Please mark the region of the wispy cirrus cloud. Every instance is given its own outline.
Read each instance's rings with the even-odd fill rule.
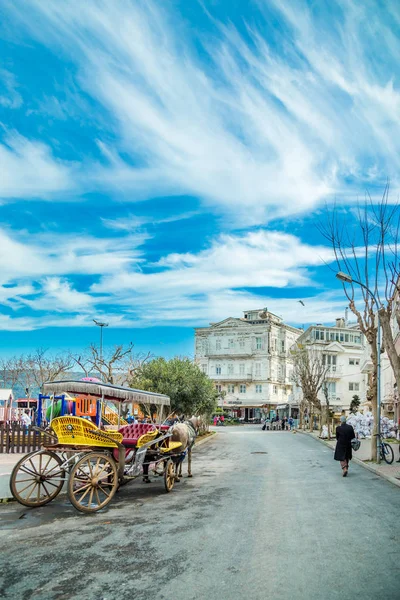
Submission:
[[[389,25],[395,21],[388,11],[371,1],[364,4],[336,2],[319,10],[302,1],[289,3],[276,0],[271,3],[259,3],[259,28],[249,24],[246,38],[231,25],[214,23],[218,36],[200,40],[207,52],[200,57],[188,41],[187,31],[172,7],[151,2],[85,2],[77,12],[75,2],[53,3],[34,2],[15,5],[9,8],[44,43],[60,47],[78,65],[80,86],[104,107],[110,115],[110,126],[119,136],[115,143],[100,141],[109,165],[92,165],[92,171],[85,170],[85,186],[105,185],[112,189],[134,192],[135,200],[165,193],[196,195],[211,208],[243,223],[258,223],[263,219],[310,210],[332,194],[350,192],[349,182],[364,186],[373,177],[377,180],[396,175],[399,159],[399,93],[396,80],[399,68],[394,60],[383,70],[380,65],[387,55],[398,56],[400,44]],[[273,32],[274,44],[269,39],[269,14],[272,9],[280,17],[283,33]],[[31,29],[31,12],[35,12],[42,26]],[[373,41],[378,50],[379,61],[370,49]],[[398,10],[392,5],[391,9],[398,20]]]

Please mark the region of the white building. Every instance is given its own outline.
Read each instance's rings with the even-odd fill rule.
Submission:
[[[228,318],[218,323],[212,323],[209,327],[195,328],[195,360],[203,371],[215,382],[217,389],[221,394],[220,405],[231,408],[235,415],[247,419],[258,418],[270,410],[275,410],[280,405],[286,406],[292,387],[292,362],[289,350],[303,330],[286,325],[279,317],[265,310],[246,311],[243,318]]]
[[[322,355],[322,360],[328,367],[326,378],[330,405],[335,412],[340,414],[342,410],[348,411],[354,394],[360,397],[361,404],[366,398],[366,379],[362,363],[364,358],[365,340],[363,335],[355,325],[346,325],[345,319],[336,319],[336,326],[312,325],[296,340],[300,344],[309,345],[310,349],[320,351]],[[297,387],[291,397],[291,403],[298,405],[302,392]],[[322,403],[326,402],[322,389],[319,395]]]

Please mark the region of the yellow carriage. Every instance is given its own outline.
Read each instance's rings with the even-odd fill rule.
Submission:
[[[88,418],[70,415],[53,418],[46,433],[52,439],[43,449],[29,454],[18,462],[11,475],[10,486],[13,497],[23,505],[31,507],[43,506],[54,499],[66,485],[68,497],[75,508],[83,512],[95,512],[107,506],[119,487],[135,479],[142,474],[147,481],[150,467],[156,475],[163,477],[165,489],[168,493],[174,486],[177,465],[182,458],[181,443],[170,441],[171,434],[166,426],[151,424],[126,425],[115,431],[103,431]],[[120,425],[121,405],[126,401],[156,406],[161,424],[164,410],[169,408],[170,400],[168,396],[99,382],[77,381],[61,381],[45,384],[45,391],[52,391],[54,398],[57,393],[86,394],[98,399],[100,404],[110,400],[119,405],[118,427]]]

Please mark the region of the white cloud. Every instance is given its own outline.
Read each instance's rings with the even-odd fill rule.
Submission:
[[[29,10],[38,10],[41,26],[32,32],[46,43],[58,45],[77,62],[80,70],[80,85],[110,112],[110,125],[119,133],[119,140],[111,146],[99,141],[109,167],[99,166],[85,173],[85,186],[105,185],[123,191],[132,190],[136,199],[162,194],[184,193],[198,196],[207,204],[244,224],[255,223],[278,214],[293,214],[311,209],[329,194],[346,192],[348,176],[356,178],[359,186],[369,179],[368,173],[375,172],[379,178],[394,175],[399,164],[400,102],[395,78],[397,63],[391,60],[392,76],[384,76],[377,62],[371,59],[370,48],[373,31],[368,26],[368,15],[373,15],[383,57],[399,55],[400,45],[385,23],[386,12],[371,2],[364,11],[356,4],[346,5],[343,18],[312,13],[303,2],[286,3],[276,0],[284,25],[293,30],[272,47],[256,28],[247,28],[252,43],[245,42],[232,27],[220,26],[219,41],[204,41],[209,57],[200,59],[187,40],[188,33],[177,14],[170,16],[158,2],[85,2],[77,12],[74,2],[54,3],[32,2]],[[11,9],[29,27],[33,19],[15,4]],[[122,152],[127,153],[138,166],[123,161]]]
[[[7,135],[4,142],[0,146],[0,199],[19,198],[29,199],[33,198],[50,199],[55,192],[63,192],[74,189],[73,177],[68,167],[53,157],[49,147],[38,141],[32,141],[14,132]]]
[[[4,69],[0,69],[0,84],[3,88],[3,92],[0,95],[0,105],[7,108],[15,109],[21,106],[23,101],[22,97],[18,91],[18,85],[14,74]]]

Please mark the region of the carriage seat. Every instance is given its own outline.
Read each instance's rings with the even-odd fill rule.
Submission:
[[[152,424],[139,423],[135,423],[124,426],[119,429],[119,433],[123,434],[123,439],[121,443],[125,446],[130,447],[135,447],[139,438],[143,435],[155,429],[155,426]]]

